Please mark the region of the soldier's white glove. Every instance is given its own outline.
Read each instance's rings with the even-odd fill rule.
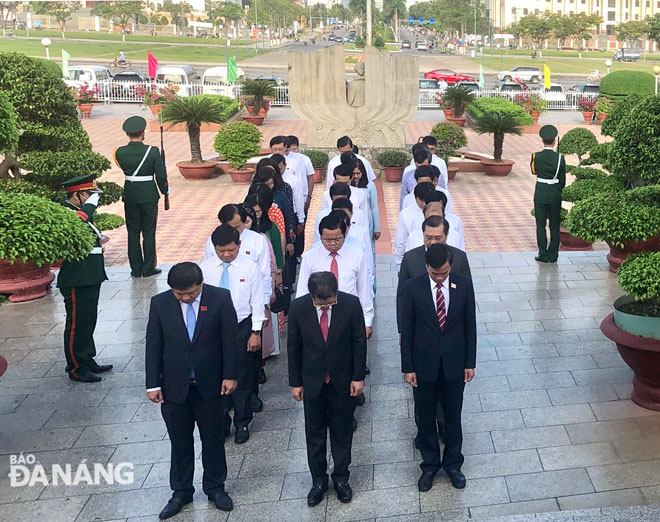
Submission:
[[[98,206],[100,195],[99,193],[94,193],[86,200],[85,204],[90,204],[96,206]]]

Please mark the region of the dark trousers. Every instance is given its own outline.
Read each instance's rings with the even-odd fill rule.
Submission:
[[[66,319],[64,333],[64,348],[68,372],[77,377],[79,372],[88,371],[91,360],[96,354],[96,350],[93,336],[97,320],[97,311],[101,285],[99,284],[67,288],[59,288],[65,302]]]
[[[312,399],[304,398],[305,433],[306,437],[308,463],[314,484],[327,484],[327,433],[329,428],[332,457],[334,462],[334,469],[332,477],[334,483],[348,481],[350,473],[351,453],[353,433],[352,424],[354,411],[356,406],[355,399],[347,394],[342,396],[336,392],[332,383],[324,384],[317,398]]]
[[[223,404],[223,396],[207,400],[203,399],[199,393],[197,386],[191,385],[185,403],[179,404],[165,401],[161,406],[161,413],[166,424],[171,444],[170,486],[176,497],[191,497],[194,492],[193,481],[195,456],[193,434],[196,422],[202,442],[203,490],[208,496],[224,490],[224,483],[227,477],[227,470],[224,445],[222,408]]]
[[[156,251],[156,229],[158,210],[158,201],[140,204],[134,203],[124,203],[125,209],[125,216],[128,241],[128,257],[132,272],[137,275],[147,274],[154,270],[157,264]]]
[[[285,263],[282,274],[283,280],[283,284],[289,288],[293,294],[295,289],[295,284],[297,269],[297,259],[294,250],[294,255],[290,256],[285,253]]]
[[[560,229],[561,199],[555,203],[546,203],[534,202],[537,241],[539,256],[542,260],[552,262],[557,261],[560,242]],[[550,240],[549,246],[546,231],[546,224],[549,220]]]
[[[236,429],[247,426],[251,421],[253,417],[251,406],[251,398],[253,391],[254,372],[252,368],[252,353],[247,352],[247,343],[250,336],[252,323],[251,316],[249,316],[238,324],[238,333],[237,337],[240,354],[238,361],[239,372],[237,389],[229,395],[223,397],[225,405],[224,409],[226,426],[231,426],[231,419],[228,412],[233,408],[234,410],[233,422]]]
[[[457,470],[461,468],[464,458],[461,451],[463,442],[461,419],[464,385],[463,379],[452,381],[447,381],[440,366],[436,382],[424,382],[418,381],[418,386],[412,390],[415,402],[419,447],[423,461],[420,466],[422,471],[435,473],[442,468],[446,470]],[[436,422],[438,400],[442,404],[444,419],[444,452],[441,459]]]

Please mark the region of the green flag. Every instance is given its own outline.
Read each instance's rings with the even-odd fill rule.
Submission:
[[[64,77],[68,77],[68,66],[70,57],[71,57],[69,53],[63,49],[62,48],[61,55],[61,66],[63,74]]]
[[[479,81],[478,83],[479,87],[483,89],[484,85],[484,81],[483,70],[482,64],[479,64]]]
[[[227,64],[227,78],[230,83],[235,83],[237,78],[237,67],[236,62],[232,57],[228,57]]]

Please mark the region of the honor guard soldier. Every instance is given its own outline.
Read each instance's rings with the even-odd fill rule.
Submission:
[[[64,333],[64,345],[67,364],[66,370],[72,380],[83,382],[97,382],[102,379],[96,374],[106,372],[112,369],[112,365],[99,365],[95,361],[96,350],[93,335],[97,320],[97,309],[101,285],[107,278],[104,267],[104,259],[101,243],[102,235],[93,224],[93,216],[98,204],[101,190],[95,186],[94,175],[73,177],[62,184],[68,195],[63,205],[73,211],[89,225],[89,233],[94,235],[96,239],[95,246],[87,256],[80,260],[63,262],[57,280],[57,285],[64,299],[66,314],[66,321]]]
[[[537,177],[537,181],[534,196],[534,204],[538,250],[536,261],[547,263],[553,263],[557,262],[559,247],[560,217],[562,197],[562,191],[566,183],[566,168],[565,159],[559,152],[555,152],[553,147],[558,134],[557,128],[552,125],[545,125],[538,131],[544,145],[543,151],[533,153],[531,159],[531,173]],[[550,240],[549,246],[546,233],[546,224],[549,220]]]
[[[129,138],[128,144],[114,150],[114,161],[125,173],[125,182],[123,199],[125,208],[125,218],[128,237],[128,256],[132,277],[147,277],[161,273],[161,269],[156,268],[157,263],[155,238],[158,209],[159,191],[164,194],[169,194],[166,169],[158,147],[144,145],[146,119],[134,115],[125,120],[122,128]],[[140,240],[142,234],[142,246]]]

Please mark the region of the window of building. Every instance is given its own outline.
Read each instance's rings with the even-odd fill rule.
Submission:
[[[570,3],[574,3],[574,0],[570,0]]]
[[[582,4],[586,4],[586,0],[582,0],[581,2]]]
[[[615,26],[613,25],[607,25],[606,28],[606,33],[607,35],[611,35],[615,34]]]
[[[560,17],[562,15],[562,11],[560,10],[558,10],[557,13]]]
[[[635,7],[639,7],[640,5],[640,4],[639,0],[635,0]]]
[[[528,14],[528,10],[529,9],[525,8],[523,10],[523,15],[527,15]]]
[[[607,20],[610,21],[615,21],[616,19],[616,12],[611,11],[609,12],[608,13]]]
[[[511,10],[511,13],[515,15],[516,13],[516,9],[514,6]]]
[[[570,11],[569,14],[569,16],[573,16],[574,12],[572,11]]]
[[[540,13],[539,9],[535,9],[534,13],[535,15],[539,15]]]
[[[638,21],[639,19],[639,15],[637,14],[635,14],[635,20]]]
[[[608,7],[611,8],[616,8],[616,0],[608,0]]]
[[[650,0],[647,0],[646,3],[646,9],[649,9],[650,7]]]

